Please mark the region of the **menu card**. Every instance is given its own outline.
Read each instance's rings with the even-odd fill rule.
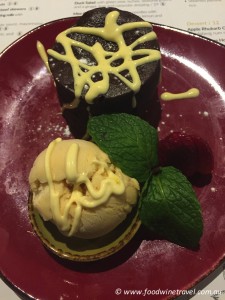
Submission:
[[[61,18],[81,15],[85,11],[102,6],[108,6],[115,7],[133,12],[147,21],[163,24],[186,30],[215,40],[225,45],[225,0],[75,0],[22,0],[0,0],[0,52],[11,43],[25,33],[44,23]]]

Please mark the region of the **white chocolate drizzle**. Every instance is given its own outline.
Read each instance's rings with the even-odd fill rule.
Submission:
[[[125,189],[125,185],[121,177],[116,174],[112,171],[107,163],[96,160],[92,163],[99,165],[99,170],[101,173],[101,170],[107,174],[101,182],[99,189],[97,189],[93,186],[91,181],[86,173],[79,173],[77,169],[79,153],[79,144],[75,142],[71,144],[68,150],[67,150],[65,166],[66,172],[66,182],[70,185],[72,185],[72,190],[71,195],[67,202],[63,211],[61,211],[60,196],[56,191],[54,186],[54,182],[51,170],[51,157],[57,143],[59,143],[63,140],[61,138],[57,138],[50,143],[45,154],[45,171],[49,188],[50,198],[50,208],[52,212],[52,217],[54,222],[60,230],[66,233],[66,235],[71,236],[78,230],[83,208],[95,208],[105,203],[112,194],[120,195],[124,193]],[[83,184],[86,186],[89,197],[82,193],[81,189],[78,187]],[[71,209],[73,209],[73,217],[71,223]]]
[[[74,100],[69,103],[64,103],[62,107],[62,112],[66,109],[73,109],[77,108],[80,102],[80,99],[76,98],[74,98]]]
[[[199,96],[200,92],[197,88],[192,88],[188,90],[188,91],[180,93],[175,93],[165,92],[161,94],[161,99],[165,101],[179,100],[180,99],[194,98]]]
[[[37,45],[36,46],[39,54],[47,69],[50,71],[48,60],[48,58],[47,54],[43,45],[40,41],[37,41]]]
[[[138,45],[148,41],[154,40],[157,38],[155,32],[152,31],[138,38],[130,45],[127,45],[122,34],[126,31],[138,28],[148,27],[152,27],[150,23],[144,21],[127,23],[120,25],[117,24],[117,20],[119,16],[119,11],[113,11],[108,13],[105,20],[105,26],[100,28],[88,27],[72,27],[62,32],[56,37],[56,41],[64,47],[65,54],[61,54],[51,49],[47,49],[47,53],[56,59],[69,63],[72,69],[74,80],[74,86],[75,98],[79,99],[84,89],[86,88],[85,101],[90,104],[99,96],[103,94],[106,94],[109,88],[109,75],[112,74],[118,78],[132,90],[136,93],[138,92],[141,86],[141,81],[137,69],[138,66],[161,59],[160,51],[155,49],[138,49],[134,50]],[[106,40],[117,43],[119,49],[115,52],[104,50],[101,44],[97,42],[92,46],[89,46],[81,42],[69,38],[68,35],[75,32],[79,33],[96,35]],[[78,47],[91,53],[97,62],[97,65],[91,65],[82,60],[78,60],[74,55],[72,47]],[[102,80],[98,81],[93,81],[93,79],[97,73],[101,73]],[[120,73],[127,69],[131,79],[128,79]],[[122,63],[118,66],[112,66],[113,62],[118,60],[121,59]]]

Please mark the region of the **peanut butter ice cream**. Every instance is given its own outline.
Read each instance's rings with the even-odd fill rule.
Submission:
[[[50,143],[48,147],[38,155],[30,172],[29,179],[30,187],[33,194],[33,206],[39,213],[44,220],[53,222],[57,227],[61,233],[67,236],[74,236],[87,239],[99,237],[104,235],[111,231],[116,227],[125,219],[137,202],[139,191],[139,184],[135,179],[127,176],[118,168],[112,164],[107,154],[102,151],[92,142],[77,139],[65,140],[58,138]]]

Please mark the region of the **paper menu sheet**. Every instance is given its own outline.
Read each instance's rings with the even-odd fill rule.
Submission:
[[[22,35],[32,29],[46,22],[66,17],[77,16],[90,9],[101,6],[113,6],[121,9],[130,11],[138,15],[148,21],[163,24],[190,31],[213,39],[221,43],[225,44],[225,0],[88,0],[46,0],[0,0],[0,51],[1,51]]]

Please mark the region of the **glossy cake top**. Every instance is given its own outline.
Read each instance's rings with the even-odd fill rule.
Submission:
[[[93,101],[103,95],[107,98],[113,97],[117,94],[129,92],[137,93],[140,89],[141,85],[153,74],[159,63],[161,57],[156,35],[150,23],[145,21],[131,13],[122,11],[112,8],[100,8],[88,12],[83,15],[74,27],[72,27],[60,33],[56,38],[56,42],[53,48],[47,51],[49,58],[49,67],[56,81],[74,91],[76,99],[84,98],[89,103],[93,103]]]

